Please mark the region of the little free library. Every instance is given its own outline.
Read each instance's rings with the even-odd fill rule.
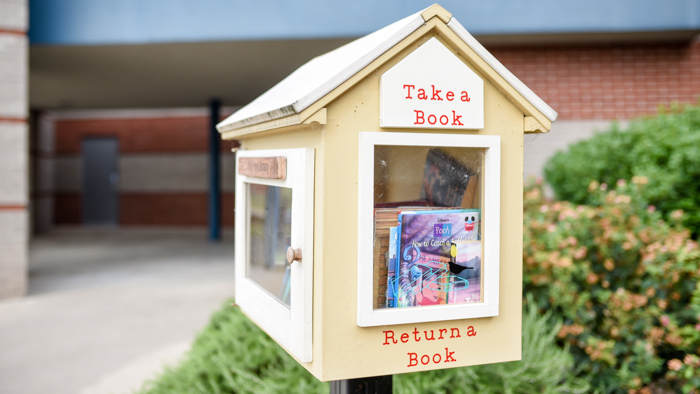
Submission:
[[[223,139],[237,139],[235,229],[236,302],[244,312],[319,380],[330,381],[517,360],[521,358],[523,135],[549,131],[558,114],[506,69],[444,8],[434,5],[308,62],[255,100],[217,125]]]

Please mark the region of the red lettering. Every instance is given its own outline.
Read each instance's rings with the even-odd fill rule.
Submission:
[[[431,330],[431,337],[428,337],[427,331],[424,331],[424,335],[426,340],[435,340],[434,336],[434,332],[435,331]]]
[[[448,91],[446,95],[447,100],[449,101],[453,101],[454,95],[452,91]]]
[[[473,326],[469,326],[468,329],[467,334],[469,337],[474,336],[477,334]]]
[[[463,126],[463,122],[462,124],[460,120],[462,116],[462,115],[457,116],[455,111],[452,111],[453,115],[453,121],[452,125],[455,126]]]
[[[461,101],[466,102],[470,102],[471,99],[469,97],[467,92],[466,91],[462,91],[461,94]]]
[[[418,365],[419,360],[422,365],[427,365],[431,363],[438,364],[442,362],[446,363],[451,362],[457,362],[456,358],[454,357],[455,351],[449,351],[449,348],[445,347],[445,356],[443,357],[441,353],[436,353],[433,355],[424,354],[419,357],[417,353],[406,353],[409,357],[409,362],[407,367],[413,367]]]
[[[457,338],[461,337],[460,333],[458,328],[451,328],[451,337],[449,338]],[[455,330],[457,334],[455,337]]]
[[[418,89],[418,94],[417,98],[421,100],[427,100],[428,98],[424,89]]]
[[[412,99],[411,94],[411,88],[415,89],[415,85],[410,85],[404,84],[403,87],[405,89],[407,89],[407,94],[406,99]]]
[[[415,120],[414,124],[424,124],[425,122],[424,116],[424,112],[419,110],[414,110],[414,111],[416,114],[416,122]]]
[[[394,332],[390,330],[388,331],[383,331],[384,334],[385,332],[385,343],[384,341],[383,345],[389,345],[389,339],[391,339],[394,345],[395,344],[398,342],[394,339]]]
[[[440,329],[439,331],[440,335],[438,339],[443,339],[443,332],[445,333],[449,330],[445,329]]]
[[[448,348],[445,348],[446,352],[445,363],[450,362],[455,362],[456,360],[457,359],[453,358],[454,350],[453,352],[449,352]]]
[[[419,335],[418,337],[419,332],[418,332],[417,328],[414,328],[414,337],[416,342],[419,342],[420,340]]]
[[[426,122],[431,125],[435,125],[439,122],[440,124],[445,126],[450,124],[450,117],[447,115],[441,115],[429,114],[426,119],[425,111],[420,110],[414,110],[415,118],[414,125],[422,125],[426,123]],[[452,126],[464,126],[461,120],[462,115],[457,115],[456,111],[452,110]]]
[[[403,343],[407,343],[409,339],[409,337],[408,333],[403,333],[401,336],[401,342]]]
[[[436,90],[434,85],[431,85],[432,89],[432,96],[431,100],[443,101],[443,100],[440,96],[440,94],[441,90]]]

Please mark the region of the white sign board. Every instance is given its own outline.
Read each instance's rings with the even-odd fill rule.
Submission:
[[[380,85],[380,127],[462,129],[484,129],[484,103],[483,80],[437,39],[433,37],[381,76]]]

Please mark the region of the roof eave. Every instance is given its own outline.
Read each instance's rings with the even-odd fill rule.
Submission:
[[[248,117],[237,119],[235,113],[216,126],[220,133],[230,133],[238,129],[245,128],[298,114],[305,110],[325,97],[399,43],[405,39],[433,18],[437,18],[455,34],[525,100],[540,114],[525,113],[526,116],[536,116],[544,126],[540,128],[540,132],[547,132],[558,116],[556,112],[506,68],[490,53],[448,12],[437,4],[395,23],[405,22],[398,30],[383,40],[314,89],[292,103],[281,107]],[[253,105],[256,101],[266,98],[277,88],[301,69],[301,68],[248,105]],[[316,58],[303,66],[307,67],[314,62],[322,63],[332,58],[323,58],[341,48]],[[380,30],[346,45],[351,45],[356,42],[365,39],[384,29]],[[359,42],[356,46],[362,46]]]

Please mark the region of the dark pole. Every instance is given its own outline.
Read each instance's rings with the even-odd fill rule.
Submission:
[[[393,389],[392,375],[387,375],[385,376],[380,376],[345,380],[331,381],[330,390],[330,394],[391,394]]]
[[[221,194],[220,185],[220,135],[216,129],[216,125],[219,121],[220,117],[220,109],[221,105],[219,99],[212,99],[209,103],[210,122],[209,131],[209,186],[208,207],[209,239],[212,241],[220,241],[220,198]]]

